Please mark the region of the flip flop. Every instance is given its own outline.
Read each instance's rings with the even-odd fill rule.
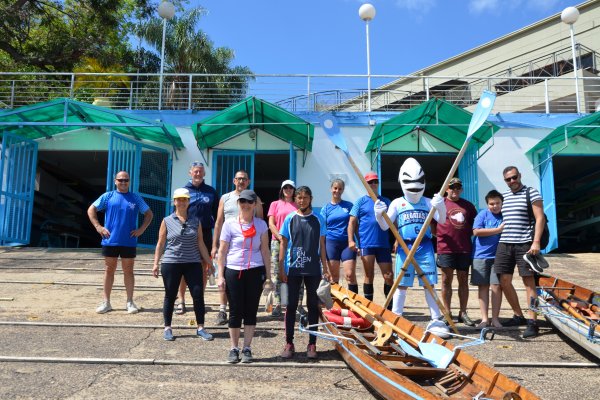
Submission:
[[[182,315],[186,313],[187,311],[185,304],[186,303],[177,303],[175,307],[175,314],[180,315]]]

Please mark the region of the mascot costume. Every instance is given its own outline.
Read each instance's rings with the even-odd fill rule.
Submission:
[[[401,186],[404,196],[393,200],[388,209],[384,202],[379,201],[375,203],[374,210],[378,224],[384,230],[390,229],[382,216],[386,211],[390,220],[397,223],[398,230],[410,250],[413,242],[417,237],[432,207],[436,209],[435,219],[440,223],[445,223],[446,211],[443,198],[437,194],[431,199],[423,197],[425,186],[425,175],[421,166],[414,158],[408,158],[400,168],[398,180]],[[414,258],[433,287],[437,282],[437,272],[432,241],[431,227],[427,227],[427,231],[416,252]],[[406,288],[414,286],[415,268],[411,262],[394,295],[392,312],[402,316],[406,297]],[[429,307],[432,321],[430,325],[435,323],[436,333],[441,336],[444,332],[438,332],[440,321],[443,317],[433,296],[424,287],[426,301]],[[399,277],[406,255],[399,245],[396,256],[395,273]],[[425,287],[422,279],[418,277],[420,286]],[[444,324],[445,332],[448,331]]]

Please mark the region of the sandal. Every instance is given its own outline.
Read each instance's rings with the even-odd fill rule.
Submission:
[[[177,303],[175,307],[175,314],[180,315],[182,315],[186,313],[187,311],[185,304],[186,303]]]

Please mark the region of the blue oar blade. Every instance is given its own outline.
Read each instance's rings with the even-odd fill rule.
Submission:
[[[486,120],[490,113],[493,107],[496,98],[496,94],[492,92],[484,90],[481,95],[480,99],[472,116],[469,126],[466,140],[468,141],[471,137],[483,124]]]
[[[327,136],[331,141],[347,155],[349,154],[347,146],[344,138],[338,125],[337,120],[332,114],[328,113],[320,117],[320,121],[321,125]]]

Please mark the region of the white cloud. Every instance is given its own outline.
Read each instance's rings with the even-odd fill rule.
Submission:
[[[425,14],[430,10],[436,5],[436,0],[396,0],[396,4],[399,8],[403,8],[408,10],[417,12],[421,14]]]
[[[547,11],[553,9],[561,0],[469,0],[469,4],[468,7],[470,12],[474,14],[492,13],[502,13],[507,11],[511,12],[516,9],[526,9]]]
[[[493,12],[497,10],[500,2],[499,0],[470,0],[469,5],[469,10],[473,13],[478,14],[486,12]]]

